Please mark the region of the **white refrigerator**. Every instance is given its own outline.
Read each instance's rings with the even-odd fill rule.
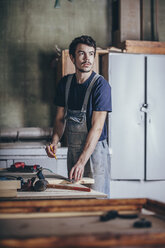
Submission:
[[[165,109],[165,55],[125,54],[127,53],[110,53],[103,57],[104,65],[106,59],[108,68],[103,68],[103,72],[108,71],[106,76],[112,88],[112,112],[109,116],[108,127],[108,137],[111,153],[111,194],[112,198],[121,197],[150,197],[151,190],[154,193],[154,198],[165,200]]]

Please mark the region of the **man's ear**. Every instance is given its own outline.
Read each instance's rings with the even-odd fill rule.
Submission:
[[[71,54],[69,55],[71,60],[73,64],[75,64],[75,60],[73,56]]]

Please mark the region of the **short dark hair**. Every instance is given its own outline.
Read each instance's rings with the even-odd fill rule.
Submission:
[[[75,57],[75,53],[77,45],[80,44],[85,44],[94,48],[94,49],[96,53],[96,44],[95,40],[92,37],[85,35],[78,37],[74,39],[71,43],[69,47],[69,54],[73,56],[74,57]]]

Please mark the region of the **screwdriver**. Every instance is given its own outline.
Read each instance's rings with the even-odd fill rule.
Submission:
[[[50,148],[53,153],[54,156],[57,161],[57,158],[51,145],[50,144]]]

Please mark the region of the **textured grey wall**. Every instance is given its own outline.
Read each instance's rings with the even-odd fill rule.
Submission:
[[[66,0],[61,0],[61,9],[54,9],[55,0],[0,0],[0,92],[0,127],[30,127],[35,126],[44,127],[52,125],[54,116],[55,109],[53,105],[53,100],[55,93],[56,77],[55,72],[55,68],[52,64],[55,54],[55,45],[62,49],[68,48],[69,44],[74,37],[84,34],[91,35],[97,42],[97,46],[105,47],[109,45],[111,39],[109,29],[112,25],[109,23],[108,6],[108,0],[74,0],[72,3]]]
[[[61,9],[54,9],[55,0],[0,0],[0,127],[43,127],[52,126],[55,112],[55,108],[53,104],[53,100],[55,95],[55,86],[57,82],[56,74],[55,58],[55,49],[56,45],[62,49],[68,48],[69,44],[74,37],[84,34],[90,35],[97,41],[97,45],[104,48],[111,44],[111,32],[112,26],[111,15],[111,4],[112,0],[73,0],[72,3],[66,0],[61,0]],[[159,41],[165,41],[165,20],[164,16],[165,10],[165,0],[159,0],[158,23]],[[144,0],[145,14],[145,33],[144,37],[147,41],[151,37],[150,8],[150,0]]]

